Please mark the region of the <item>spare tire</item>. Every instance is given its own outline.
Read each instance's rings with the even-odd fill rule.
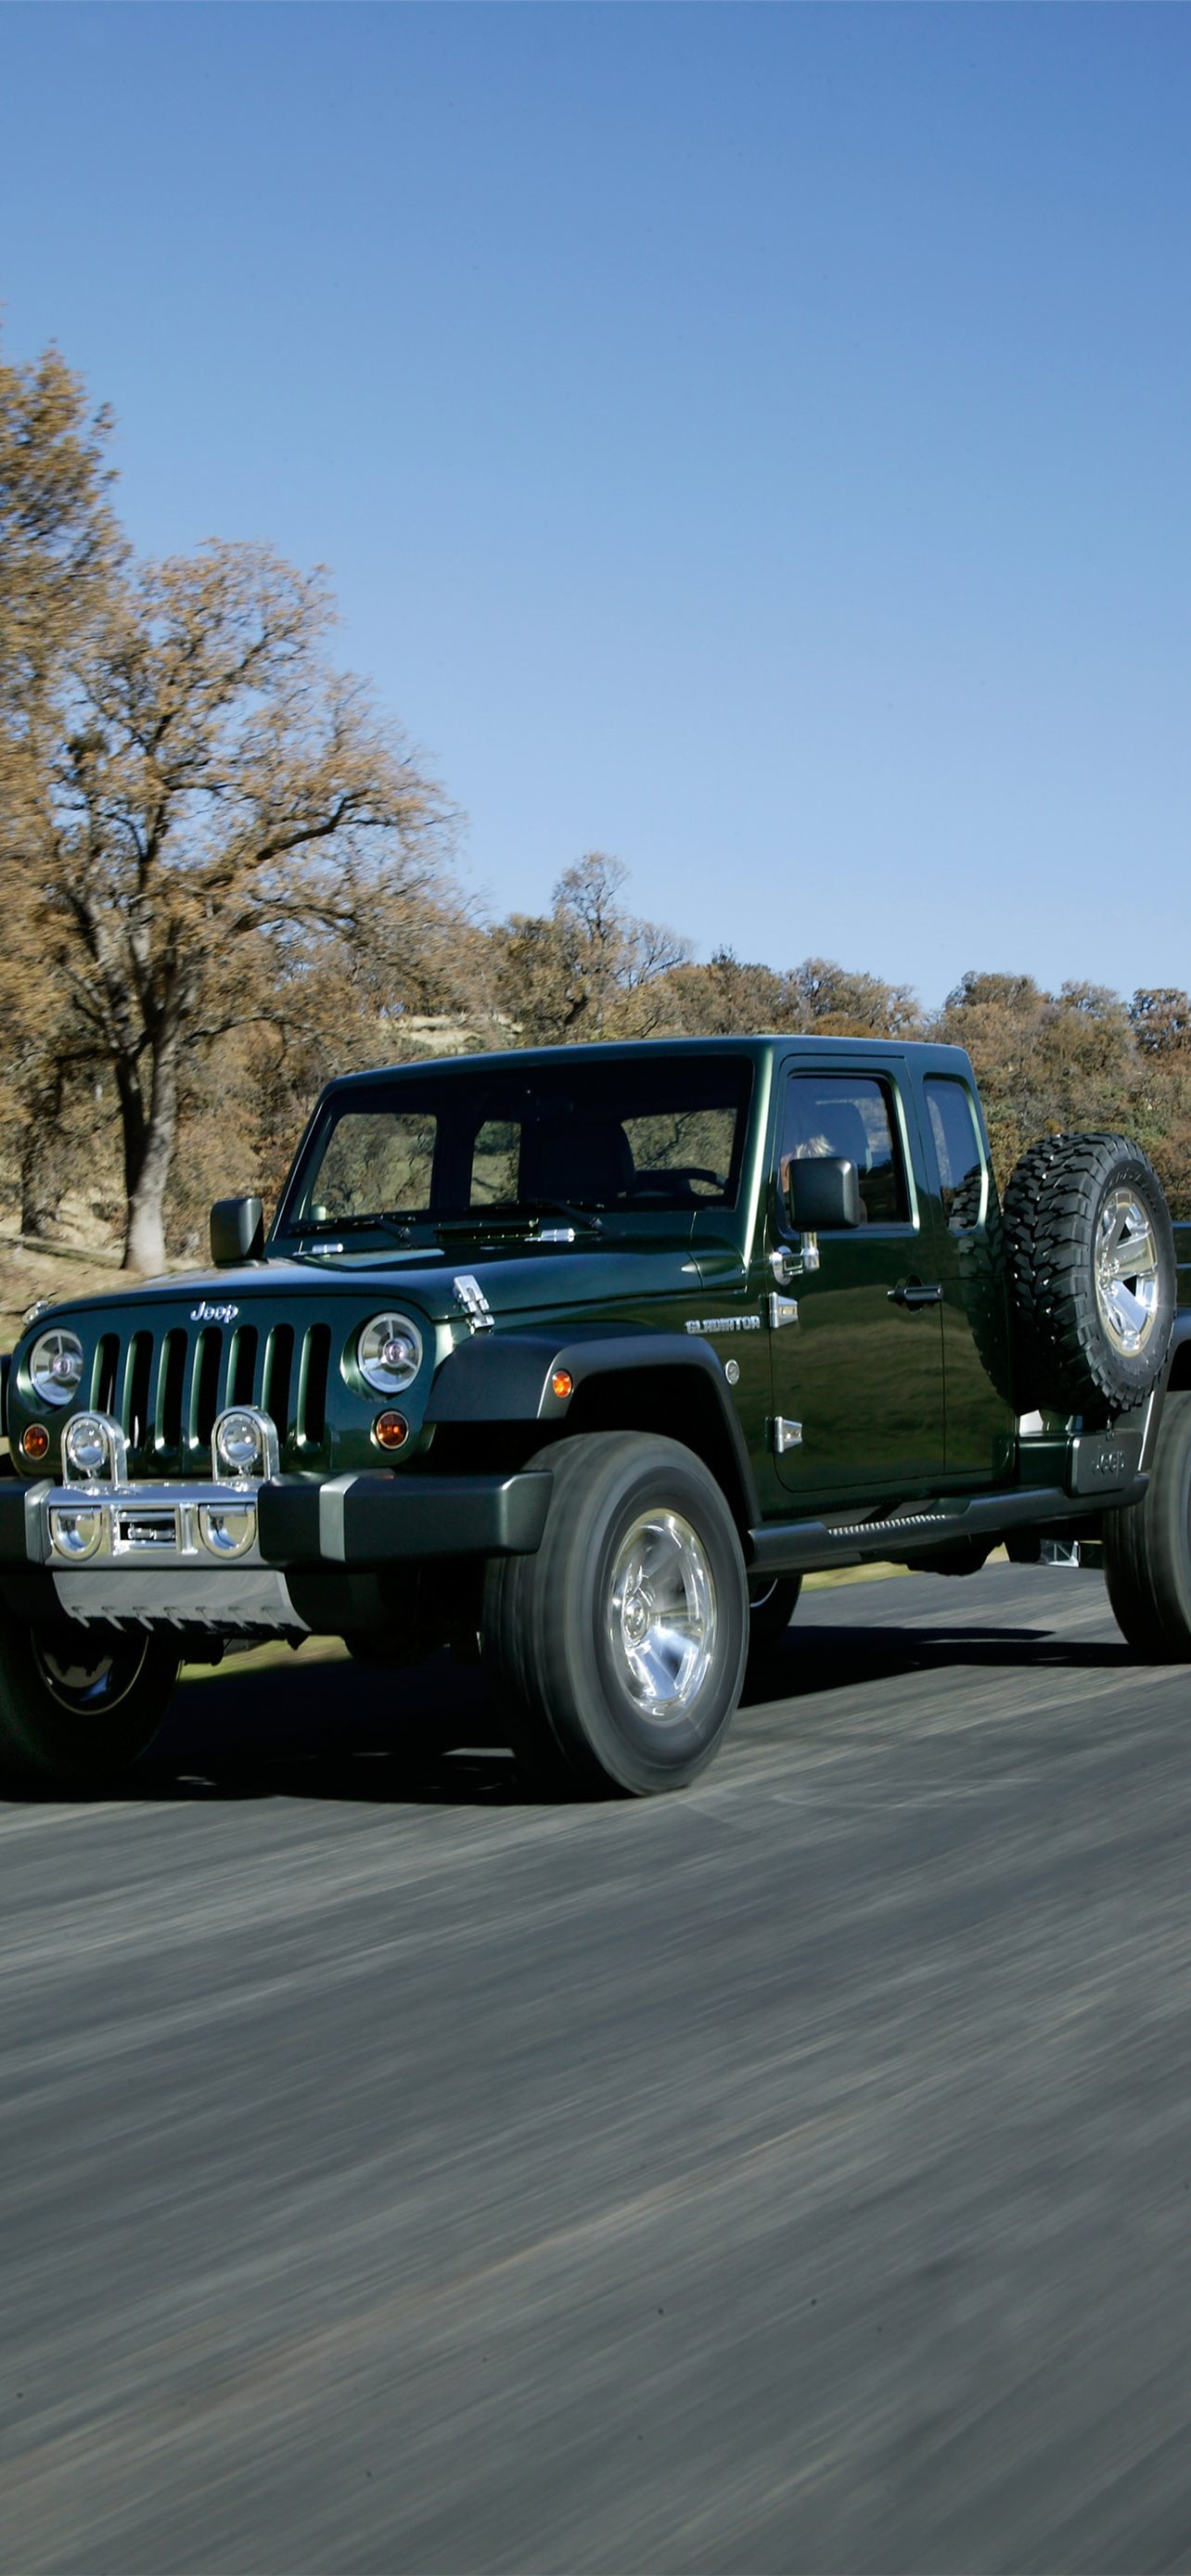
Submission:
[[[1069,1134],[1042,1139],[1022,1156],[1004,1192],[1003,1216],[1014,1307],[1018,1411],[1045,1408],[1104,1419],[1140,1403],[1156,1383],[1169,1353],[1176,1303],[1176,1262],[1171,1222],[1159,1180],[1140,1146],[1114,1134]]]

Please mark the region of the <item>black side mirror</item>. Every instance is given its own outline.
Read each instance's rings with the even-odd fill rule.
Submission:
[[[210,1221],[210,1243],[212,1260],[218,1266],[234,1266],[241,1262],[259,1257],[264,1247],[264,1205],[257,1195],[220,1199],[212,1207]]]
[[[858,1227],[865,1219],[857,1168],[849,1158],[826,1156],[801,1159],[791,1157],[785,1168],[785,1201],[791,1227],[797,1232],[814,1232]]]

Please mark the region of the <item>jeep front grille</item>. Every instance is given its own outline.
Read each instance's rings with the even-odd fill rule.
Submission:
[[[320,1320],[297,1328],[289,1321],[262,1328],[250,1322],[194,1325],[171,1322],[155,1329],[143,1327],[126,1336],[111,1330],[101,1336],[94,1355],[89,1405],[121,1422],[136,1472],[143,1474],[207,1464],[212,1430],[217,1415],[231,1404],[252,1405],[268,1413],[276,1424],[282,1449],[296,1463],[320,1464],[326,1430],[327,1392],[332,1340],[330,1325]]]

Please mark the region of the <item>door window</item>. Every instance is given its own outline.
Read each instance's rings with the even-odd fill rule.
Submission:
[[[950,1232],[963,1233],[979,1227],[985,1214],[985,1157],[971,1094],[964,1082],[950,1077],[931,1077],[923,1083],[930,1132],[938,1169],[943,1210]]]
[[[889,1085],[881,1079],[849,1075],[794,1074],[788,1081],[781,1152],[783,1160],[828,1156],[849,1158],[857,1169],[861,1202],[867,1222],[884,1224],[908,1222],[909,1204],[904,1164],[894,1119]]]

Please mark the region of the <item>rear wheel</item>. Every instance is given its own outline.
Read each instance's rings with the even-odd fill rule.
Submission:
[[[574,1794],[616,1790],[638,1796],[683,1787],[711,1760],[725,1734],[740,1694],[747,1644],[747,1586],[739,1539],[727,1501],[701,1461],[674,1441],[618,1432],[560,1441],[529,1462],[550,1468],[555,1484],[545,1534],[537,1554],[494,1560],[489,1566],[483,1614],[484,1659],[505,1705],[516,1752],[538,1784]]]
[[[1166,1395],[1154,1462],[1146,1492],[1139,1502],[1103,1516],[1104,1570],[1111,1608],[1124,1636],[1141,1656],[1156,1661],[1191,1660],[1191,1391]]]
[[[178,1656],[171,1643],[146,1634],[67,1626],[34,1632],[0,1608],[0,1772],[13,1781],[96,1781],[121,1773],[147,1748],[160,1727],[177,1676]]]

